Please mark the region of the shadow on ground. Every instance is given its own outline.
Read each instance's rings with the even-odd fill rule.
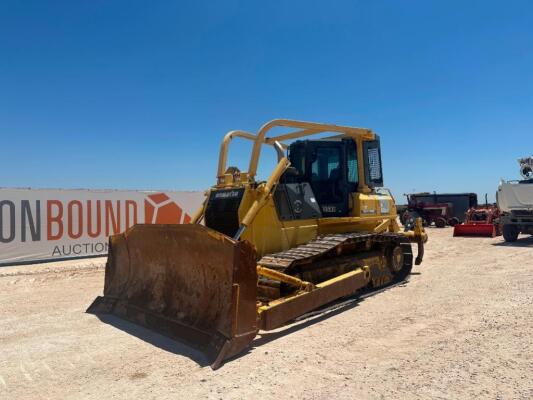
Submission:
[[[507,242],[503,241],[496,243],[491,244],[494,246],[507,247],[533,247],[533,236],[527,236],[525,237],[519,238],[517,241],[513,242]]]
[[[364,299],[395,287],[405,285],[408,281],[404,281],[376,290],[367,292],[357,296],[341,299],[310,312],[299,317],[283,327],[271,332],[261,331],[252,342],[249,348],[248,348],[241,353],[225,361],[225,363],[233,361],[249,354],[252,350],[270,342],[294,333],[335,316],[341,313],[357,307]],[[208,358],[200,351],[186,344],[172,339],[136,324],[122,319],[111,314],[93,314],[101,321],[142,340],[165,351],[186,357],[197,363],[199,366],[204,367],[210,365]]]
[[[352,297],[339,299],[327,305],[305,314],[290,322],[283,327],[271,332],[265,331],[260,331],[256,337],[252,342],[250,347],[241,353],[225,361],[230,362],[240,358],[248,354],[253,350],[273,341],[294,333],[354,308],[358,306],[365,299],[398,286],[403,286],[408,284],[408,279],[376,290],[366,292]]]
[[[209,362],[203,353],[185,344],[162,335],[139,325],[122,319],[111,314],[93,314],[103,322],[140,339],[165,351],[186,357],[192,360],[202,367],[209,365]]]
[[[337,304],[330,305],[326,310],[318,310],[309,316],[292,322],[280,330],[273,332],[260,332],[256,338],[252,343],[252,348],[256,348],[270,342],[301,330],[328,319],[341,313],[354,308],[357,307],[361,299],[355,298],[350,301],[348,299],[347,304],[338,305],[338,307],[331,311],[328,311],[329,308],[337,306]]]

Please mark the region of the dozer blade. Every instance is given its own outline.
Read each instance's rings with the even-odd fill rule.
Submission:
[[[256,254],[252,245],[247,242],[237,242],[226,236],[200,225],[185,224],[181,225],[136,225],[125,232],[111,237],[105,275],[104,296],[96,299],[86,311],[93,314],[109,313],[139,324],[170,337],[184,342],[202,351],[207,357],[213,368],[220,366],[224,360],[240,352],[250,344],[258,330],[256,302],[257,288]]]
[[[494,224],[459,224],[454,226],[454,231],[453,236],[473,236],[492,237],[496,237],[496,230]]]

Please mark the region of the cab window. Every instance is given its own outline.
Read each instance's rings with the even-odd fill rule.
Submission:
[[[347,174],[348,182],[358,184],[358,170],[357,155],[355,142],[348,143],[347,154]]]
[[[319,147],[316,151],[316,157],[311,166],[311,181],[313,182],[333,180],[338,181],[341,177],[341,172],[340,168],[341,156],[339,147]]]

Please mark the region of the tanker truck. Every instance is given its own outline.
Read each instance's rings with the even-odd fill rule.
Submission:
[[[501,181],[496,194],[497,202],[498,206],[501,211],[500,223],[502,227],[503,235],[506,242],[515,242],[520,233],[533,235],[533,156],[519,159],[520,169],[520,173],[523,179],[515,181]]]

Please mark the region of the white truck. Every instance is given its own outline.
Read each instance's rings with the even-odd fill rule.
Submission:
[[[520,173],[524,179],[517,181],[501,181],[496,194],[497,202],[499,208],[501,212],[500,223],[502,226],[503,235],[506,242],[512,242],[516,241],[520,233],[529,234],[533,235],[533,156],[519,159],[520,169]]]

